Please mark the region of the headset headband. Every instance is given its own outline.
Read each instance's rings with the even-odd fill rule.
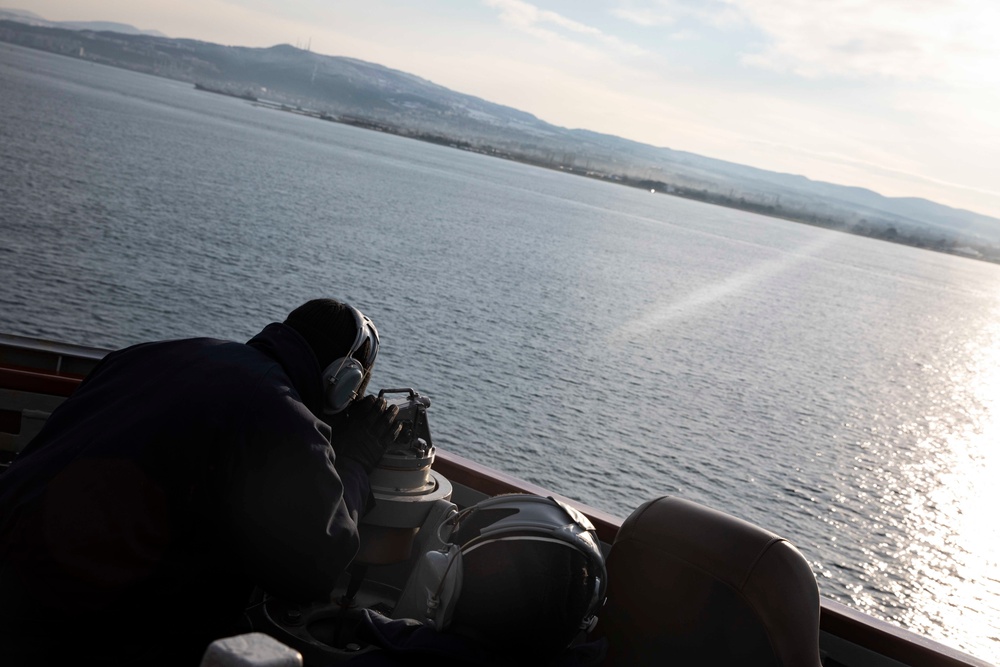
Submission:
[[[378,332],[372,320],[355,307],[348,305],[354,315],[357,334],[352,346],[344,358],[345,362],[359,352],[366,342],[370,342],[368,353],[364,359],[357,359],[367,371],[371,368],[377,356],[379,345],[379,337]]]
[[[322,373],[325,386],[326,402],[325,413],[336,414],[342,410],[365,390],[379,349],[379,338],[378,333],[371,319],[352,306],[345,304],[351,311],[354,317],[356,329],[355,339],[345,356],[335,359]],[[363,358],[354,358],[364,348],[366,344],[367,348]]]
[[[370,370],[377,356],[379,345],[379,337],[378,332],[371,319],[366,316],[357,309],[348,305],[355,319],[356,333],[355,339],[347,353],[334,362],[339,361],[340,365],[335,369],[326,369],[332,371],[332,375],[336,375],[351,358],[363,347],[366,342],[370,342],[368,353],[364,359],[356,359],[363,367],[366,372]]]

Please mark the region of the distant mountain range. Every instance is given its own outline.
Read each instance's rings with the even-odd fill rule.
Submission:
[[[56,23],[19,10],[0,10],[0,40],[197,84],[216,91],[264,101],[332,119],[599,178],[892,241],[1000,262],[1000,220],[918,198],[891,198],[863,188],[841,186],[742,165],[589,131],[555,126],[525,112],[451,90],[411,74],[352,58],[325,56],[287,45],[264,48],[232,47],[194,40],[168,38],[159,33],[108,22]]]
[[[83,22],[65,21],[61,22],[49,21],[30,11],[14,9],[0,9],[0,20],[10,20],[37,26],[61,28],[75,30],[108,31],[133,35],[147,35],[159,37],[168,37],[161,32],[154,30],[141,30],[127,24],[105,21],[91,21]]]

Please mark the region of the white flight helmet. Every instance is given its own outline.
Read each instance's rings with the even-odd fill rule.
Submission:
[[[597,612],[605,600],[607,578],[603,555],[594,526],[581,512],[553,498],[524,494],[512,494],[493,497],[447,517],[437,526],[442,546],[420,556],[393,617],[415,618],[440,630],[449,630],[501,646],[505,642],[523,649],[559,651],[565,648],[581,631],[594,628]]]

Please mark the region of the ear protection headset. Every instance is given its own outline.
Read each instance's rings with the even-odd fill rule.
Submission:
[[[371,319],[352,306],[347,306],[353,313],[357,332],[354,342],[346,355],[333,361],[321,374],[324,388],[324,413],[335,414],[343,410],[364,391],[370,378],[371,369],[377,355],[379,346],[379,338],[378,333]],[[356,358],[360,351],[364,353],[362,358]]]
[[[450,529],[450,537],[460,537],[461,543],[446,543],[443,549],[428,551],[419,559],[407,584],[407,590],[416,589],[424,593],[425,608],[409,615],[439,630],[447,628],[462,588],[463,556],[494,542],[552,542],[572,548],[584,556],[587,569],[588,603],[580,628],[589,631],[597,624],[596,612],[605,600],[607,577],[603,554],[593,524],[579,511],[553,498],[524,494],[509,494],[488,499],[459,512],[454,512],[439,525],[438,532],[442,542],[448,542],[441,533],[446,529]],[[491,513],[487,510],[501,510],[495,513],[499,518],[480,526],[483,516]],[[474,536],[462,535],[462,529],[470,524]]]

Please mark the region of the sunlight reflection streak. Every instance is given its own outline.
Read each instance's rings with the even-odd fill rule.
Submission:
[[[725,279],[706,286],[684,297],[670,300],[650,309],[647,313],[625,324],[618,333],[630,337],[638,337],[648,333],[674,320],[690,316],[705,307],[721,301],[731,296],[737,296],[760,282],[789,270],[805,261],[824,248],[835,242],[835,234],[823,234],[810,243],[805,245],[793,252],[789,252],[776,259],[759,263],[745,271],[737,273]]]
[[[1000,438],[1000,313],[985,330],[971,334],[957,358],[974,360],[951,370],[952,387],[942,387],[935,401],[940,412],[926,416],[931,430],[919,446],[924,457],[903,469],[904,526],[899,526],[911,541],[895,556],[917,584],[898,591],[903,603],[899,620],[903,625],[949,641],[949,629],[962,627],[965,635],[982,637],[982,647],[972,647],[973,654],[986,655],[996,650],[995,644],[1000,634],[1000,560],[995,553],[1000,541],[996,512],[1000,504],[1000,453],[995,446]]]

